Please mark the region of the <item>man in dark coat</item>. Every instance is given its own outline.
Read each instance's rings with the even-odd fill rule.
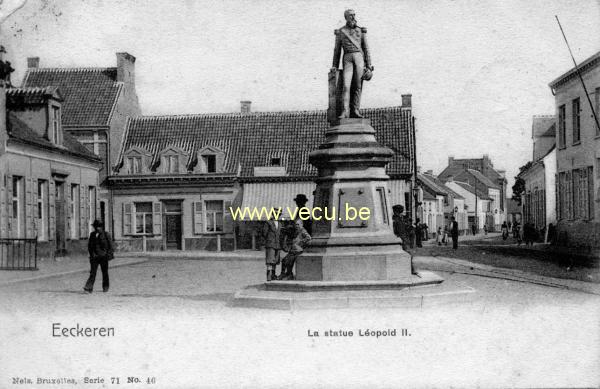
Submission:
[[[415,228],[416,242],[416,247],[420,248],[421,246],[422,248],[423,229],[423,225],[421,223],[419,218],[416,218]]]
[[[302,194],[297,194],[293,201],[297,204],[297,209],[300,210],[301,208],[305,208],[307,203],[308,203],[308,199],[306,195]],[[307,220],[302,220],[302,224],[307,233],[312,236],[312,228],[313,220],[310,218],[305,219]]]
[[[454,216],[452,216],[451,219],[451,235],[453,243],[453,249],[457,249],[458,247],[458,241],[459,231],[458,222],[456,221]]]
[[[85,285],[84,290],[89,293],[92,293],[98,266],[101,266],[102,276],[102,282],[103,292],[108,292],[109,286],[108,261],[112,260],[113,256],[113,247],[110,236],[104,229],[104,225],[100,220],[95,220],[92,225],[94,227],[94,231],[90,235],[88,242],[88,249],[91,269],[90,271],[90,275]]]

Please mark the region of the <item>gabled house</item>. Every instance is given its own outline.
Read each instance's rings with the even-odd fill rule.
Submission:
[[[44,257],[87,251],[88,227],[97,215],[97,190],[99,183],[99,171],[102,164],[100,159],[90,152],[63,128],[63,93],[58,87],[28,88],[5,88],[4,82],[0,81],[0,237],[10,239],[37,239],[37,256]]]
[[[495,169],[488,155],[483,155],[482,158],[462,159],[457,159],[453,157],[448,157],[448,165],[437,177],[445,182],[451,177],[456,180],[461,181],[464,177],[458,178],[463,172],[469,169],[479,172],[494,184],[494,188],[499,190],[499,194],[497,198],[494,196],[496,202],[493,209],[498,209],[497,214],[494,210],[494,220],[489,227],[499,228],[506,219],[507,215],[507,207],[506,203],[507,193],[507,181],[505,177],[505,171]]]
[[[551,238],[548,234],[551,224],[556,227],[556,204],[555,181],[556,170],[555,123],[555,117],[550,115],[534,116],[532,123],[533,155],[532,164],[526,169],[520,172],[518,176],[525,181],[525,192],[522,196],[522,205],[523,223],[531,223],[536,229],[541,240],[546,241]]]
[[[466,182],[458,181],[453,180],[453,177],[449,177],[449,180],[444,184],[464,198],[464,205],[468,218],[469,229],[475,226],[476,230],[482,230],[485,224],[489,228],[495,218],[493,218],[492,207],[493,199],[484,191]]]
[[[235,221],[229,207],[244,209],[279,207],[295,207],[294,199],[297,194],[304,194],[309,200],[307,205],[311,207],[317,170],[309,162],[309,153],[317,148],[325,139],[324,134],[329,127],[325,111],[251,112],[248,102],[242,102],[241,113],[133,117],[128,121],[114,175],[109,178],[115,212],[114,235],[120,250],[163,250],[167,249],[190,250],[198,249],[227,250],[256,247],[260,242],[256,239],[260,221],[239,217]],[[395,154],[386,171],[391,178],[388,200],[394,205],[400,204],[410,209],[414,160],[414,134],[411,106],[393,107],[361,110],[375,130],[378,142],[394,150]]]
[[[63,109],[62,113],[63,129],[101,159],[100,186],[98,193],[100,208],[98,218],[104,220],[108,231],[112,230],[112,214],[110,196],[106,184],[106,178],[112,173],[112,169],[118,159],[124,129],[128,117],[137,116],[141,114],[135,87],[135,57],[127,53],[116,53],[117,67],[65,68],[39,68],[39,57],[28,58],[28,69],[22,83],[23,88],[34,88],[57,87],[61,92],[63,99],[62,105]]]
[[[454,191],[433,175],[433,171],[427,171],[426,173],[417,175],[417,181],[424,192],[423,199],[423,203],[427,202],[425,192],[430,196],[435,195],[437,204],[438,212],[436,215],[436,232],[438,226],[449,226],[451,221],[451,217],[455,217],[460,231],[465,231],[468,227],[467,213],[465,209],[465,199],[461,195]],[[426,220],[424,216],[422,220]]]

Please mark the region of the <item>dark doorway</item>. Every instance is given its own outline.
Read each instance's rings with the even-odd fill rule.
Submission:
[[[181,250],[181,215],[166,215],[166,225],[167,229],[166,234],[166,245],[168,250]]]
[[[64,186],[64,181],[55,181],[55,211],[56,217],[55,216],[56,245],[55,255],[61,256],[66,253],[66,226],[65,209]]]
[[[163,202],[165,229],[165,245],[167,250],[182,250],[182,202],[179,200],[168,200]]]

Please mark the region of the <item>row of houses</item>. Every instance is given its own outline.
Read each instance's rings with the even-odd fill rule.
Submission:
[[[250,101],[243,101],[239,112],[189,115],[142,116],[135,88],[135,57],[127,53],[117,53],[117,66],[102,68],[41,68],[39,58],[29,58],[27,71],[20,88],[5,82],[1,91],[0,110],[6,118],[2,136],[8,140],[6,149],[0,150],[0,165],[2,173],[0,224],[2,237],[36,237],[43,252],[59,255],[84,250],[92,219],[101,219],[114,237],[120,250],[229,250],[257,247],[258,221],[234,220],[229,207],[293,207],[296,194],[306,194],[311,206],[316,170],[308,161],[308,154],[322,142],[328,125],[326,111],[252,112]],[[392,205],[402,204],[413,217],[415,184],[415,142],[411,95],[402,95],[402,105],[361,110],[370,119],[378,142],[394,150],[394,157],[387,167],[390,183]]]
[[[550,240],[557,244],[597,252],[600,246],[600,67],[600,51],[584,61],[576,68],[571,69],[548,84],[555,99],[555,115],[534,116],[532,127],[533,149],[532,162],[517,176],[525,182],[525,191],[522,196],[523,216],[525,222],[533,223],[545,241]]]

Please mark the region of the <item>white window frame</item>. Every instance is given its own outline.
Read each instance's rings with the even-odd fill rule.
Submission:
[[[142,160],[143,162],[142,156],[136,155],[129,155],[131,156],[127,156],[127,162],[128,174],[132,175],[137,174],[141,174],[142,172]],[[136,166],[136,162],[137,160],[137,164]]]
[[[13,209],[13,221],[16,225],[16,230],[20,238],[22,233],[21,229],[23,221],[22,219],[23,213],[22,207],[24,205],[21,198],[23,190],[22,185],[23,187],[24,179],[22,176],[17,176],[13,175],[11,184],[13,189],[12,196],[12,201],[11,205]],[[15,216],[15,208],[17,212]]]
[[[132,211],[132,222],[131,220],[132,227],[131,234],[140,236],[147,235],[154,235],[154,224],[155,222],[153,218],[154,216],[154,203],[151,201],[141,201],[137,202],[133,202]],[[139,204],[150,204],[150,212],[138,212],[137,208]],[[137,218],[138,214],[142,214],[142,232],[137,232]],[[152,219],[151,231],[146,231],[146,221],[149,214]]]
[[[225,208],[224,210],[226,199],[221,197],[216,198],[208,197],[202,199],[203,207],[203,233],[208,234],[223,234],[225,226]],[[221,223],[223,230],[219,231],[208,231],[208,223],[209,217],[206,203],[210,201],[221,201],[222,205],[221,213],[222,223]],[[216,212],[213,216],[213,222],[216,227]],[[214,210],[210,213],[215,212]]]
[[[60,107],[54,106],[53,104],[52,109],[52,135],[51,140],[53,144],[59,145],[61,144],[60,129]]]

